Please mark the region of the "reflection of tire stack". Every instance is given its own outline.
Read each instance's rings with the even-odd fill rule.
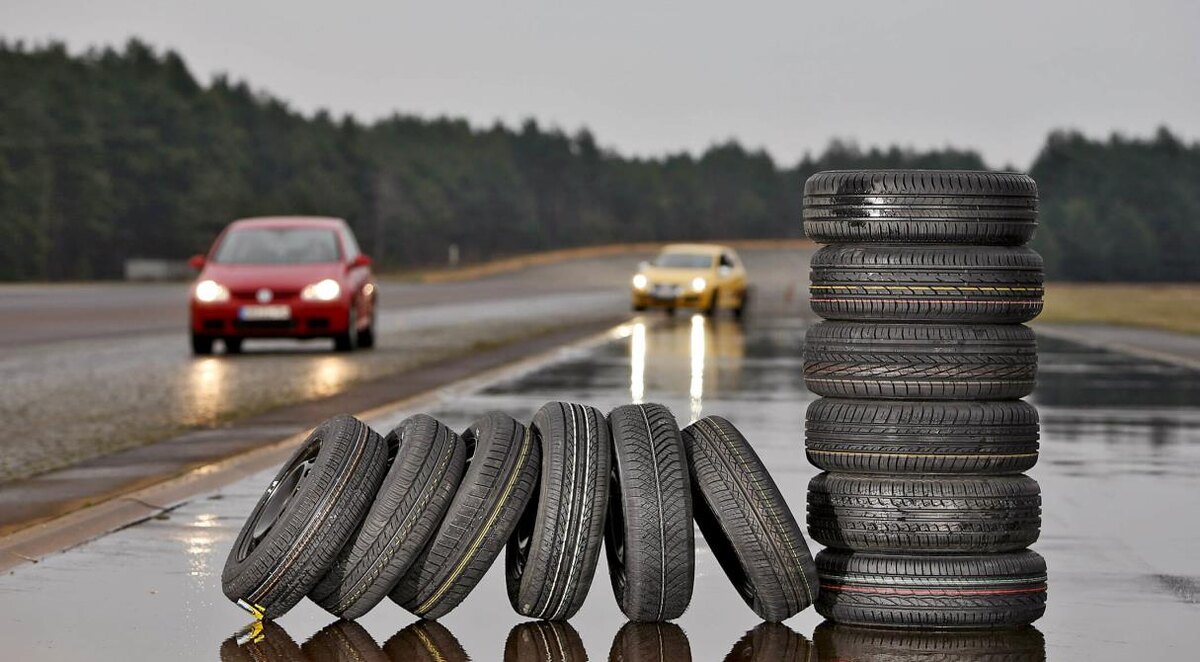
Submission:
[[[805,355],[805,382],[821,398],[807,409],[806,440],[809,461],[825,471],[810,482],[808,523],[812,538],[829,547],[817,557],[822,586],[817,605],[820,614],[840,623],[900,627],[997,627],[1026,624],[1043,615],[1045,602],[1045,564],[1039,555],[1024,548],[1036,540],[1040,527],[1040,493],[1036,481],[1019,473],[1033,466],[1038,453],[1037,410],[1019,399],[1033,390],[1037,357],[1033,332],[1021,324],[1041,311],[1042,261],[1025,246],[1036,225],[1037,190],[1032,178],[1018,174],[942,171],[836,171],[815,174],[804,185],[804,220],[808,236],[825,245],[812,259],[812,307],[826,320],[809,330]]]

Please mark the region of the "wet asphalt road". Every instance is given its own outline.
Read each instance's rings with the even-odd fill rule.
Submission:
[[[204,428],[283,405],[333,395],[354,384],[496,343],[575,324],[624,318],[628,313],[628,281],[641,253],[541,266],[479,280],[434,284],[381,281],[380,339],[376,350],[345,354],[332,354],[330,341],[247,341],[245,355],[192,358],[187,345],[185,284],[32,285],[0,286],[0,417],[7,431],[0,439],[0,482],[32,475],[168,437],[189,429]],[[745,251],[748,267],[773,293],[795,283],[802,289],[808,273],[805,251]]]
[[[1035,549],[1046,557],[1050,568],[1049,610],[1033,632],[1003,634],[990,645],[1044,653],[1053,660],[1191,659],[1200,638],[1200,372],[1053,340],[1042,340],[1039,385],[1034,397],[1043,418],[1042,457],[1031,474],[1041,482],[1044,502],[1043,534]],[[0,577],[0,648],[8,659],[216,659],[248,617],[222,597],[218,578],[230,543],[271,474],[263,473],[192,501],[166,514]],[[612,342],[570,352],[537,369],[510,376],[434,407],[431,413],[459,430],[484,411],[497,408],[526,421],[546,399],[568,399],[606,408],[632,400],[658,401],[670,406],[682,424],[706,414],[724,414],[744,431],[776,478],[793,510],[803,514],[806,484],[816,472],[803,458],[802,421],[805,404],[813,399],[802,384],[800,346],[809,317],[782,313],[758,315],[743,326],[722,318],[714,322],[683,316],[663,324],[629,323]],[[722,660],[758,621],[733,591],[705,546],[698,543],[696,591],[690,610],[677,622],[687,637],[665,649],[678,655],[684,645],[696,660]],[[264,634],[275,652],[287,652],[292,641],[314,655],[329,641],[358,642],[360,659],[368,659],[376,644],[434,640],[430,632],[407,628],[415,619],[387,600],[360,621],[365,632],[346,627],[323,630],[335,620],[313,604],[303,603]],[[570,643],[571,631],[524,628],[506,600],[501,566],[496,566],[464,604],[441,621],[474,660],[503,660],[506,638]],[[588,602],[571,624],[591,659],[604,659],[625,621],[613,601],[603,557]],[[778,631],[804,659],[830,659],[852,635],[834,630],[813,636],[821,617],[809,609],[786,623],[790,631]],[[898,656],[922,644],[898,635],[885,635],[884,643]],[[369,422],[382,431],[412,412],[395,411]],[[966,659],[973,641],[958,635],[944,642]],[[807,649],[807,639],[823,646]]]

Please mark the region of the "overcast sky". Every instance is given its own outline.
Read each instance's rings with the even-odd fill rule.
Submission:
[[[820,151],[832,137],[856,138],[861,144],[952,145],[980,149],[990,164],[1027,167],[1050,129],[1071,126],[1100,137],[1114,130],[1146,136],[1163,123],[1192,141],[1200,137],[1200,0],[953,1],[673,2],[610,0],[573,7],[562,0],[411,3],[394,0],[321,2],[75,0],[0,0],[0,35],[9,39],[63,39],[74,49],[122,42],[132,35],[180,51],[200,79],[222,71],[280,97],[305,112],[321,108],[370,120],[393,112],[459,116],[485,126],[499,119],[512,125],[529,116],[571,131],[587,125],[603,145],[640,156],[692,150],[732,137],[790,164],[808,151]]]

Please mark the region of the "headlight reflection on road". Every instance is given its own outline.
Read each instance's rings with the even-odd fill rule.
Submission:
[[[640,321],[633,324],[630,336],[630,364],[631,368],[630,387],[631,401],[636,404],[643,403],[645,385],[644,378],[647,348],[646,337],[646,325]]]
[[[701,315],[696,314],[691,317],[690,347],[691,373],[690,390],[689,388],[691,423],[701,418],[704,381],[705,352],[706,338],[705,318]]]
[[[312,369],[310,377],[307,382],[305,395],[309,398],[316,398],[330,396],[340,391],[349,379],[351,364],[345,358],[334,356],[327,356],[316,359]]]
[[[213,422],[224,408],[224,387],[228,369],[224,359],[215,357],[209,357],[194,360],[191,365],[188,378],[190,382],[189,395],[192,404],[186,410],[187,423],[191,425],[207,424]]]
[[[179,539],[182,544],[187,555],[190,576],[198,578],[205,578],[213,574],[209,563],[219,536],[213,532],[207,530],[217,526],[218,522],[215,513],[201,513],[192,521]]]

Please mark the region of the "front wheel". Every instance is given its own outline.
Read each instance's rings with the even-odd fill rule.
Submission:
[[[710,299],[709,305],[703,310],[703,314],[708,317],[712,317],[716,315],[718,311],[718,306],[720,293],[718,290],[714,290]]]
[[[192,333],[190,338],[192,351],[193,355],[200,356],[204,356],[211,355],[213,351],[213,347],[214,339],[210,336],[206,336]]]
[[[377,323],[376,313],[372,312],[370,324],[364,329],[357,332],[357,347],[365,349],[372,349],[375,345],[375,330]]]
[[[348,314],[347,328],[345,332],[337,334],[334,338],[335,350],[339,352],[352,352],[356,347],[358,338],[357,325],[357,315],[352,303],[351,309]]]
[[[749,289],[743,291],[738,305],[733,311],[736,319],[740,320],[744,318],[750,295]]]

